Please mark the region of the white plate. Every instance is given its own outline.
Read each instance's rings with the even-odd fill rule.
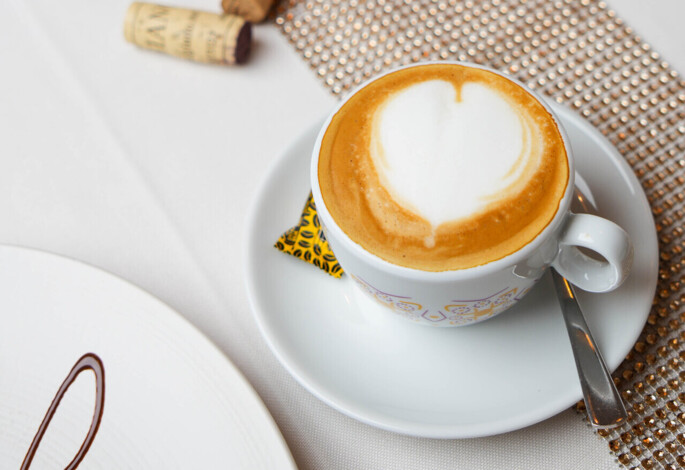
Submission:
[[[349,279],[337,280],[298,259],[277,251],[272,245],[280,234],[296,223],[309,191],[308,175],[310,154],[319,126],[314,126],[284,152],[269,172],[253,206],[249,223],[246,281],[253,310],[263,335],[276,356],[298,381],[320,399],[349,416],[378,427],[415,436],[450,438],[485,436],[522,428],[557,414],[582,398],[568,338],[548,274],[514,309],[484,323],[462,328],[437,329],[413,324],[360,297]],[[609,294],[578,294],[587,319],[609,367],[614,370],[633,346],[647,318],[656,287],[658,260],[656,233],[648,202],[631,170],[614,148],[589,124],[565,108],[554,106],[571,140],[581,181],[588,184],[600,215],[615,221],[628,231],[636,247],[633,272],[622,287]]]
[[[163,303],[129,283],[90,266],[54,255],[27,249],[1,246],[0,256],[0,468],[19,468],[32,440],[57,390],[79,357],[87,352],[94,352],[103,360],[105,372],[105,396],[104,411],[99,430],[82,464],[82,468],[231,468],[250,469],[295,468],[292,458],[273,420],[252,388],[225,356],[191,325]],[[64,468],[76,453],[85,436],[93,414],[94,386],[93,373],[82,373],[67,392],[39,448],[31,469]]]

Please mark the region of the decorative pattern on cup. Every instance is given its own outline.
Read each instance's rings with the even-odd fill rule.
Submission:
[[[499,291],[480,299],[462,300],[452,300],[450,304],[446,305],[441,309],[435,310],[425,309],[422,304],[410,297],[387,293],[376,288],[364,280],[354,275],[349,276],[367,293],[378,302],[405,317],[416,321],[429,322],[433,324],[448,325],[464,325],[479,322],[496,315],[510,307],[524,296],[531,288],[507,287]]]
[[[479,322],[492,317],[500,313],[510,307],[523,297],[531,288],[527,288],[521,289],[517,287],[511,288],[507,287],[495,293],[480,299],[466,300],[453,300],[451,304],[445,305],[443,308],[447,315],[447,319],[451,325],[460,325]]]
[[[349,274],[350,276],[357,284],[361,289],[367,293],[377,301],[397,313],[407,318],[415,320],[419,320],[421,316],[427,312],[420,303],[415,302],[409,297],[401,296],[384,292],[374,287],[370,284],[357,276]]]

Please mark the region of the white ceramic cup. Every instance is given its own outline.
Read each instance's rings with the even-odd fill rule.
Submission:
[[[326,237],[343,270],[353,279],[362,290],[381,303],[402,316],[420,323],[435,326],[458,326],[476,323],[492,317],[512,306],[525,295],[550,265],[580,289],[593,292],[608,292],[619,286],[627,278],[632,262],[633,252],[629,237],[623,229],[609,220],[592,215],[571,213],[570,208],[574,193],[574,162],[571,147],[559,120],[543,100],[524,85],[494,70],[474,64],[442,61],[490,71],[522,87],[538,100],[553,117],[563,139],[568,159],[569,180],[558,210],[553,219],[539,235],[513,254],[483,265],[460,270],[432,272],[404,267],[390,263],[367,251],[347,236],[331,216],[323,200],[319,184],[318,167],[321,142],[333,116],[345,105],[346,100],[342,101],[325,122],[314,146],[311,164],[311,183],[313,196]],[[588,248],[602,256],[605,261],[599,261],[584,254],[578,247]],[[361,85],[358,90],[377,80],[380,76]],[[426,64],[415,64],[407,67],[419,67]]]

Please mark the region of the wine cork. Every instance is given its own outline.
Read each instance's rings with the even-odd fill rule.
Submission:
[[[266,17],[273,3],[273,0],[222,0],[222,7],[225,13],[238,15],[252,22],[260,22]]]
[[[211,13],[137,2],[129,7],[125,18],[124,35],[127,41],[141,47],[200,62],[219,64],[245,63],[250,51],[251,39],[251,24],[241,17],[233,15],[219,15]]]

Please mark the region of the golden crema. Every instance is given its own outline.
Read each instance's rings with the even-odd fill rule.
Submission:
[[[354,94],[333,117],[321,143],[318,176],[323,199],[334,220],[349,237],[370,252],[394,264],[426,271],[443,271],[469,268],[497,260],[517,251],[534,239],[554,218],[569,181],[569,167],[562,137],[554,119],[535,97],[518,85],[492,72],[457,64],[431,64],[402,69],[375,80]]]

